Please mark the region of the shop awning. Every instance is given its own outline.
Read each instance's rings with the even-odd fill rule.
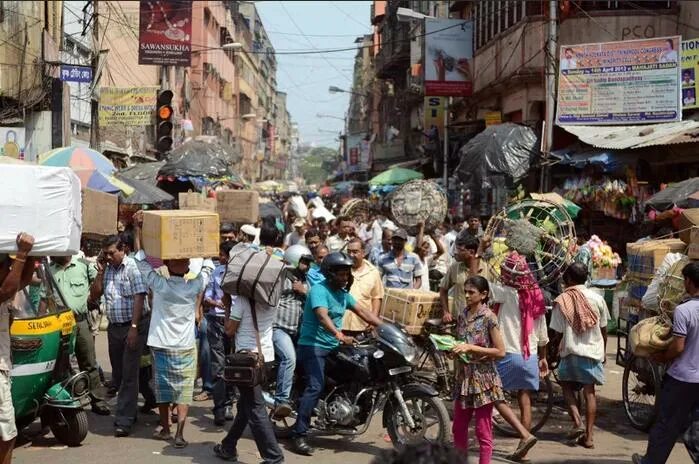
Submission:
[[[617,149],[639,148],[653,146],[695,142],[699,142],[699,120],[688,119],[680,122],[645,125],[610,126],[595,126],[563,125],[559,126],[575,136],[583,142],[598,148]]]

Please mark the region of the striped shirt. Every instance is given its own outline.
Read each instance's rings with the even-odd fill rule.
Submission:
[[[125,255],[121,264],[116,268],[111,265],[107,265],[104,274],[104,280],[103,284],[107,318],[112,323],[123,323],[130,322],[132,318],[134,306],[134,297],[138,294],[146,294],[148,290],[145,280],[138,268],[134,259]],[[144,303],[143,315],[149,312],[149,308]]]
[[[296,335],[298,332],[301,318],[304,308],[305,300],[305,296],[297,293],[293,289],[293,280],[290,278],[291,272],[287,270],[288,274],[284,279],[283,287],[279,303],[278,303],[275,323],[274,327],[282,329],[291,335]],[[304,284],[308,289],[308,286],[305,282]]]
[[[413,288],[413,280],[418,277],[421,277],[423,273],[423,268],[417,255],[413,253],[404,251],[403,254],[403,261],[399,267],[395,256],[393,250],[381,255],[378,261],[378,268],[383,277],[384,287],[391,288]]]

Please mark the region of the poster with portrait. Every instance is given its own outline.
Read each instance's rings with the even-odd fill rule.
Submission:
[[[139,11],[139,65],[191,66],[192,2],[184,0],[165,0],[145,1],[141,0]]]
[[[697,83],[697,78],[699,75],[699,39],[691,39],[682,42],[681,65],[681,82],[683,109],[692,109],[699,108],[697,101],[697,93],[699,93],[699,86]]]
[[[562,125],[583,125],[636,124],[680,121],[682,117],[682,94],[680,84],[681,66],[680,53],[680,36],[662,38],[588,44],[562,45],[560,49],[557,109],[557,124]]]
[[[473,91],[473,21],[458,19],[443,19],[425,18],[425,68],[425,96],[471,96]]]

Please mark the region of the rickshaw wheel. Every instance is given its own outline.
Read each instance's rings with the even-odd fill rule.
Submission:
[[[88,422],[87,413],[83,410],[66,409],[62,410],[52,411],[52,416],[49,422],[50,429],[58,441],[70,447],[76,447],[80,445],[86,437],[88,432]]]
[[[646,432],[650,429],[654,422],[658,411],[658,399],[661,387],[660,374],[654,363],[645,358],[631,356],[624,369],[622,383],[622,395],[625,413],[632,426],[638,430]]]

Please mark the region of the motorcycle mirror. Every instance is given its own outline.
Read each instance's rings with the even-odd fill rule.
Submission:
[[[380,359],[384,357],[385,352],[381,350],[377,350],[373,353],[373,357],[376,359]]]

